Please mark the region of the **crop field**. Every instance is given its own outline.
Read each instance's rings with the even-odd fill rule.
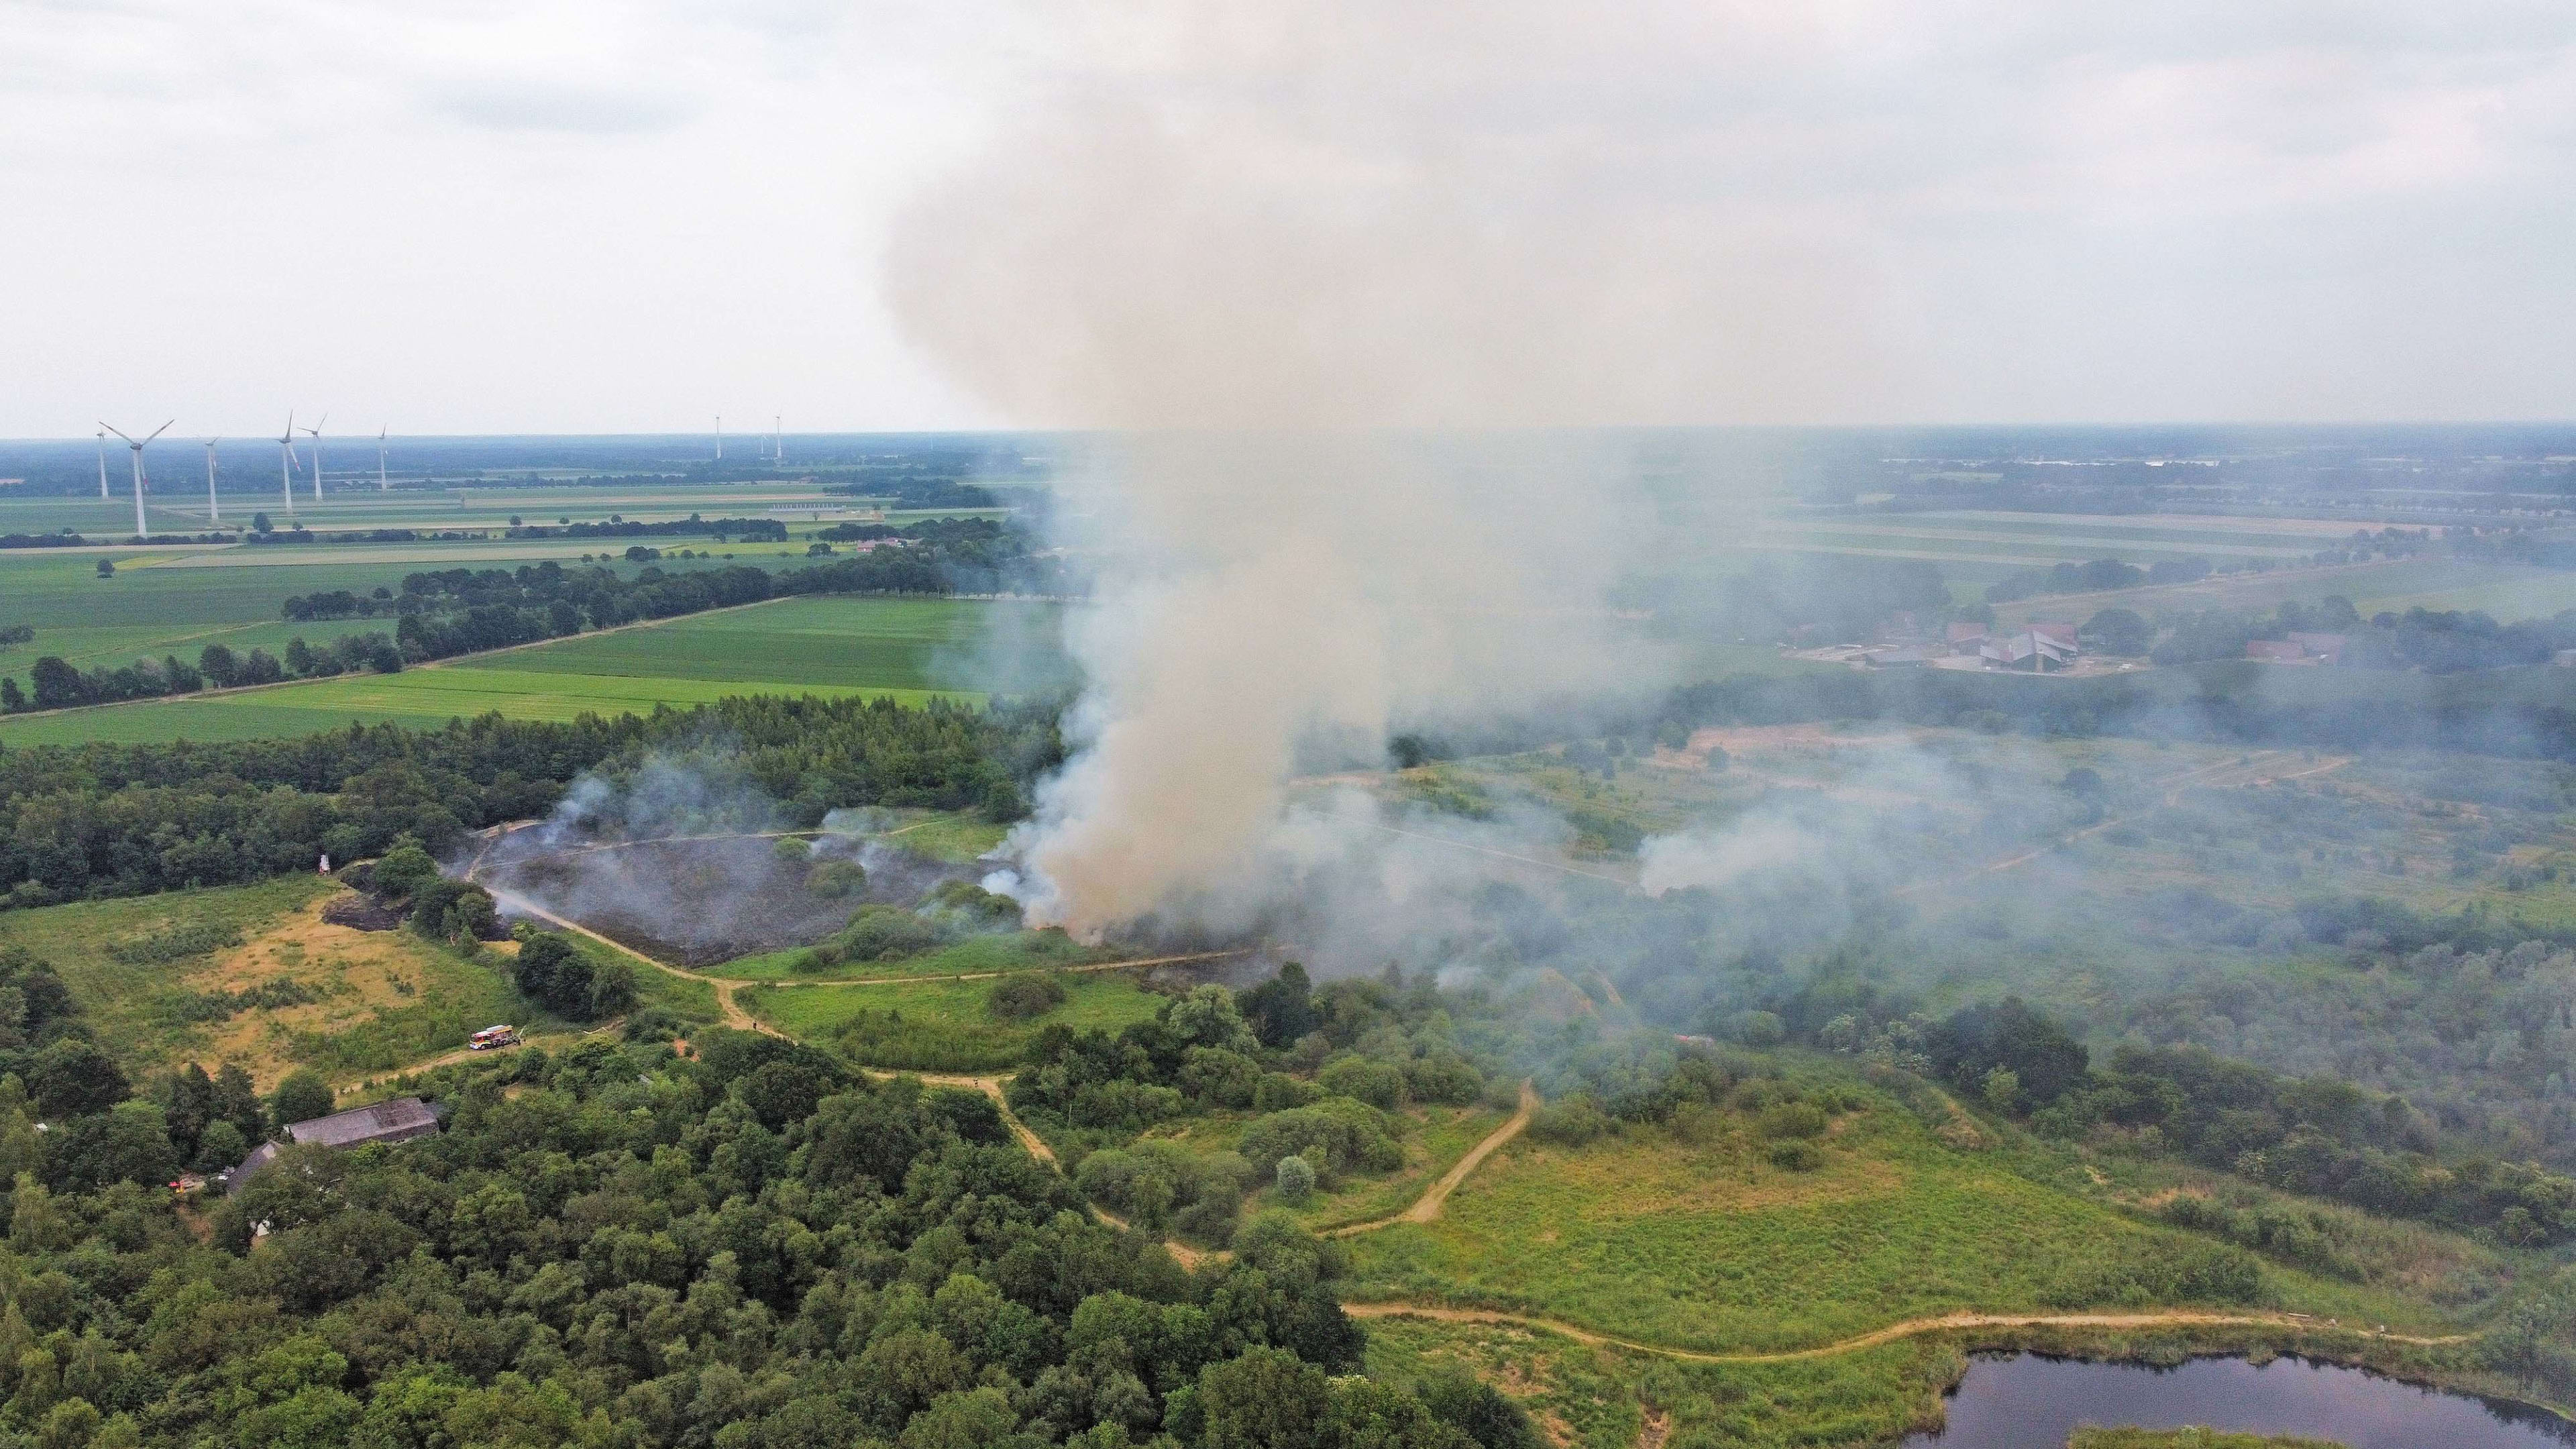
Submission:
[[[1780,1351],[1832,1343],[1904,1320],[1959,1311],[2040,1312],[2141,1299],[2140,1287],[2205,1245],[2183,1234],[2137,1221],[2098,1201],[2018,1176],[2003,1161],[1946,1147],[1893,1103],[1881,1097],[1826,1136],[1818,1169],[1794,1172],[1771,1164],[1740,1113],[1615,1136],[1575,1149],[1518,1138],[1464,1183],[1433,1223],[1398,1225],[1354,1238],[1352,1299],[1476,1304],[1541,1315],[1647,1343],[1709,1351]],[[2372,1291],[2269,1268],[2265,1277],[2286,1307],[2320,1314],[2424,1325],[2429,1311]]]
[[[996,689],[996,676],[1016,674],[1036,686],[1063,686],[1072,678],[1051,646],[1060,626],[1060,607],[1052,604],[923,599],[790,598],[757,607],[680,619],[661,626],[574,638],[508,655],[507,669],[519,672],[572,674],[611,678],[696,679],[806,687],[973,691]]]
[[[57,655],[84,669],[176,653],[190,661],[207,644],[220,642],[240,653],[257,646],[278,653],[288,638],[300,636],[315,644],[351,633],[390,632],[396,621],[386,618],[286,624],[280,606],[290,595],[339,589],[363,593],[379,587],[398,590],[403,575],[423,568],[479,565],[469,545],[455,545],[464,552],[410,563],[381,557],[368,561],[330,561],[340,550],[261,552],[262,568],[192,567],[206,552],[29,550],[0,553],[0,625],[25,624],[38,630],[35,641],[0,652],[0,672],[20,676],[41,655]],[[657,565],[667,573],[726,566],[722,558],[682,560],[667,557]],[[781,567],[803,560],[800,549],[793,559],[763,555],[736,561]],[[609,567],[629,577],[641,568],[618,558]],[[117,565],[113,578],[95,574],[101,557]]]
[[[795,598],[414,668],[395,675],[346,676],[215,695],[158,699],[0,720],[0,744],[236,739],[307,734],[357,721],[434,725],[495,710],[517,719],[569,720],[583,713],[648,713],[659,704],[681,708],[750,693],[887,696],[912,705],[937,697],[980,703],[986,687],[1060,688],[1070,674],[1053,648],[1055,606],[988,601]],[[279,648],[270,638],[301,633],[310,641],[390,627],[385,619],[319,625],[244,624],[236,633],[199,627],[157,636],[130,624],[87,656],[105,662],[175,651],[189,657],[206,642]],[[63,648],[75,631],[40,628],[36,642],[0,656],[10,664]]]
[[[1041,1016],[1021,1021],[997,1020],[986,1006],[994,981],[926,981],[881,987],[767,985],[740,992],[737,1001],[764,1021],[795,1037],[831,1044],[862,1065],[910,1070],[979,1071],[1008,1068],[1022,1061],[1038,1032],[1051,1025],[1112,1031],[1153,1016],[1168,998],[1141,988],[1131,973],[1106,972],[1060,975],[1066,1002]]]

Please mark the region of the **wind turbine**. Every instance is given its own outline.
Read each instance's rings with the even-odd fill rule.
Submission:
[[[783,418],[779,415],[773,415],[773,441],[772,462],[775,467],[783,458]]]
[[[282,452],[281,466],[282,488],[286,511],[291,517],[295,511],[295,503],[292,485],[292,469],[295,459],[292,447],[293,423],[293,414],[291,410],[285,431],[279,440]]]
[[[210,520],[220,523],[220,508],[216,485],[216,447],[221,438],[210,438],[205,441]]]
[[[721,429],[722,418],[720,414],[715,417],[715,460],[721,461],[723,454],[723,437]]]
[[[98,464],[101,499],[106,500],[110,497],[107,477],[107,463],[104,448],[104,440],[107,430],[102,426],[98,436]]]
[[[144,480],[142,452],[146,444],[156,438],[176,420],[167,421],[143,440],[137,441],[102,422],[101,426],[116,434],[127,442],[132,451],[133,489],[137,537],[143,539],[149,538],[144,511]]]
[[[387,426],[380,426],[379,447],[379,462],[380,494],[389,490],[389,483],[387,479],[385,442]]]
[[[325,414],[318,424],[304,429],[313,439],[312,471],[314,492],[317,505],[322,502],[323,463],[320,452],[321,423],[328,423]]]

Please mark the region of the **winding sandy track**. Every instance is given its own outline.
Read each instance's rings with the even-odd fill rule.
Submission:
[[[1531,1081],[1526,1079],[1520,1084],[1518,1107],[1514,1115],[1475,1146],[1425,1191],[1421,1198],[1398,1215],[1326,1230],[1325,1236],[1344,1237],[1385,1228],[1403,1222],[1423,1223],[1437,1219],[1449,1195],[1491,1154],[1525,1130],[1540,1103]]]
[[[1613,1347],[1686,1361],[1718,1364],[1788,1362],[1837,1356],[1912,1337],[1977,1329],[2047,1327],[2133,1329],[2198,1326],[2247,1326],[2340,1333],[2376,1341],[2419,1346],[2451,1345],[2469,1341],[2472,1335],[2418,1336],[2330,1324],[2278,1314],[2229,1314],[2188,1310],[2141,1313],[2000,1314],[1961,1313],[1908,1320],[1852,1338],[1812,1348],[1769,1352],[1714,1353],[1650,1344],[1595,1332],[1559,1320],[1527,1315],[1399,1302],[1343,1303],[1344,1312],[1355,1318],[1412,1317],[1436,1321],[1523,1327],[1552,1333],[1589,1345]]]

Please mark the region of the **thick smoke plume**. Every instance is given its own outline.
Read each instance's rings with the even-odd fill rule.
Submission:
[[[1689,154],[1624,154],[1608,168],[1586,112],[1604,98],[1554,90],[1546,57],[1612,46],[1669,82],[1676,55],[1725,53],[1729,31],[1678,10],[1615,34],[1545,7],[1313,4],[1147,7],[1067,36],[1076,60],[1041,80],[1031,112],[1006,119],[989,151],[922,199],[890,250],[890,293],[917,340],[1017,422],[1119,430],[1086,450],[1063,485],[1066,543],[1102,558],[1102,606],[1079,617],[1071,641],[1090,683],[1069,727],[1076,752],[1021,837],[1034,915],[1091,936],[1185,902],[1247,917],[1318,870],[1313,823],[1288,820],[1286,782],[1335,758],[1377,765],[1391,732],[1657,676],[1612,627],[1604,595],[1653,523],[1634,478],[1646,436],[1544,429],[1760,415],[1785,383],[1871,375],[1866,336],[1830,299],[1858,295],[1825,238],[1724,206],[1693,181]]]

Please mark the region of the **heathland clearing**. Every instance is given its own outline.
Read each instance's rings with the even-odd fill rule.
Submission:
[[[364,931],[323,921],[320,911],[343,887],[314,876],[290,876],[257,885],[78,903],[0,914],[0,942],[21,947],[54,965],[98,1027],[100,1042],[132,1072],[160,1071],[193,1061],[239,1061],[265,1087],[298,1065],[315,1065],[333,1076],[391,1067],[462,1042],[465,1033],[495,1021],[523,1021],[530,1012],[492,962],[496,949],[477,961],[404,930]]]
[[[1950,1149],[1884,1099],[1826,1140],[1815,1171],[1774,1167],[1739,1123],[1720,1124],[1696,1142],[1683,1132],[1637,1132],[1573,1149],[1522,1139],[1493,1157],[1453,1195],[1437,1221],[1392,1227],[1352,1239],[1356,1298],[1479,1304],[1540,1314],[1639,1342],[1713,1352],[1795,1350],[1857,1336],[1895,1321],[1958,1312],[2045,1312],[2119,1301],[2207,1244],[2014,1174],[2004,1163]],[[2295,1309],[2447,1330],[2424,1309],[2376,1293],[2273,1270],[2283,1301]]]

